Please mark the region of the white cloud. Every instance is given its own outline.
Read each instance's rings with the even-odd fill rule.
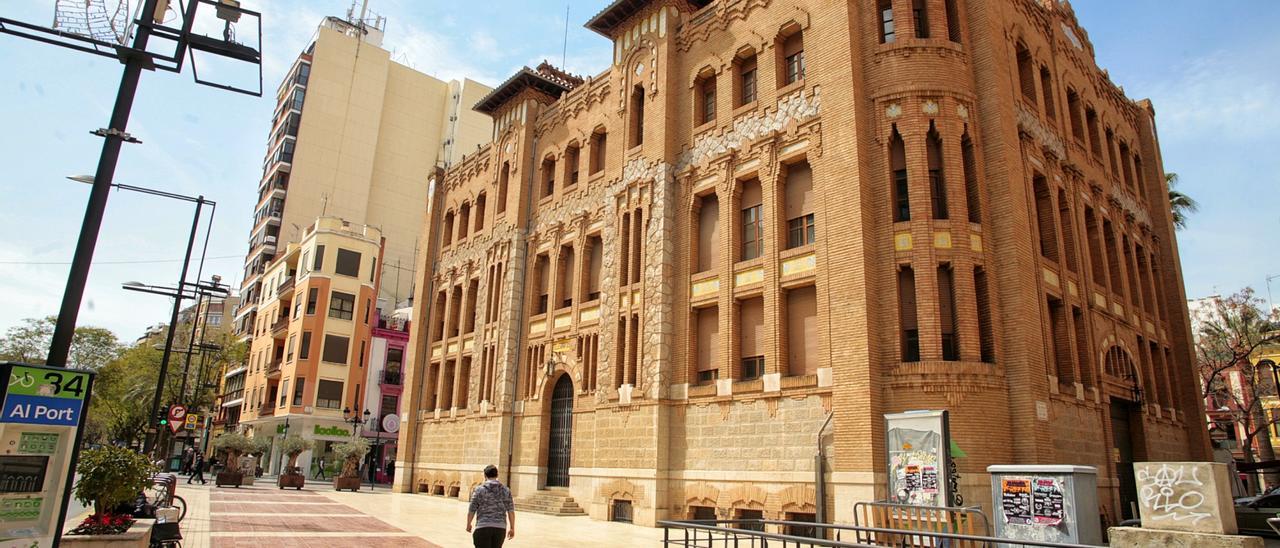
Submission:
[[[1256,55],[1248,56],[1222,51],[1191,59],[1184,65],[1175,69],[1176,76],[1148,88],[1156,109],[1158,123],[1162,137],[1175,138],[1198,138],[1205,135],[1216,135],[1223,140],[1253,141],[1263,135],[1274,134],[1274,121],[1280,118],[1280,86],[1275,71],[1259,70],[1280,52],[1280,48],[1271,47],[1269,51],[1253,50]]]
[[[383,46],[391,49],[393,58],[421,72],[446,80],[460,80],[467,78],[491,84],[495,84],[505,79],[505,75],[496,74],[488,68],[482,65],[461,41],[414,26],[408,26],[392,20],[387,25],[387,36]]]

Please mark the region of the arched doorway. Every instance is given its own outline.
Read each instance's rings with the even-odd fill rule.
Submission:
[[[548,447],[546,487],[568,487],[571,452],[574,390],[570,376],[566,374],[560,376],[553,389],[550,408],[550,431]]]

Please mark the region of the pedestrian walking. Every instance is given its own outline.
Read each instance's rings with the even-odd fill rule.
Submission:
[[[325,460],[322,455],[318,460],[317,472],[316,473],[314,479],[320,480],[327,479],[325,475]]]
[[[393,458],[386,463],[385,473],[388,483],[393,483],[394,479],[395,465],[395,459]]]
[[[206,464],[203,454],[197,453],[191,466],[191,473],[188,477],[187,484],[191,484],[193,480],[199,481],[202,485],[208,483],[203,474]]]
[[[484,470],[485,482],[475,488],[471,496],[465,529],[473,535],[474,548],[500,548],[505,540],[515,537],[515,522],[514,505],[510,490],[497,479],[498,469],[493,465],[487,465]]]

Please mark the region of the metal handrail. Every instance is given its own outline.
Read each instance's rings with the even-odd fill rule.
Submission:
[[[839,541],[839,533],[845,531],[853,533],[871,533],[975,542],[995,546],[1016,546],[1050,548],[1101,548],[1093,545],[1006,539],[988,536],[931,531],[894,529],[806,522],[759,519],[740,520],[712,520],[660,521],[656,524],[664,529],[664,546],[711,546],[711,544],[687,544],[691,542],[701,542],[696,538],[688,538],[688,531],[701,531],[724,534],[726,543],[732,536],[734,541],[747,540],[754,543],[746,546],[756,546],[753,539],[761,539],[759,546],[767,546],[769,540],[774,540],[804,546],[839,548],[880,548],[886,545]],[[833,531],[837,532],[837,539],[811,538],[775,533],[770,533],[734,527],[725,527],[720,524],[737,525],[746,524],[817,528],[827,533]],[[679,529],[687,531],[684,540],[671,538],[671,529]],[[708,536],[707,541],[712,542],[718,540]]]

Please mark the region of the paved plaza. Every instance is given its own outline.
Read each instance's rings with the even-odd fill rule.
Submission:
[[[234,488],[215,488],[211,486],[187,485],[184,478],[177,492],[188,501],[189,512],[182,524],[185,548],[286,548],[358,546],[364,548],[390,547],[413,548],[451,548],[471,546],[470,536],[464,529],[467,504],[456,499],[420,494],[393,494],[383,485],[375,491],[335,492],[329,482],[310,484],[301,491],[279,490],[268,477],[253,486]],[[616,547],[659,547],[663,530],[618,523],[603,522],[584,517],[556,517],[517,511],[517,536],[504,546],[541,548],[595,544]]]

